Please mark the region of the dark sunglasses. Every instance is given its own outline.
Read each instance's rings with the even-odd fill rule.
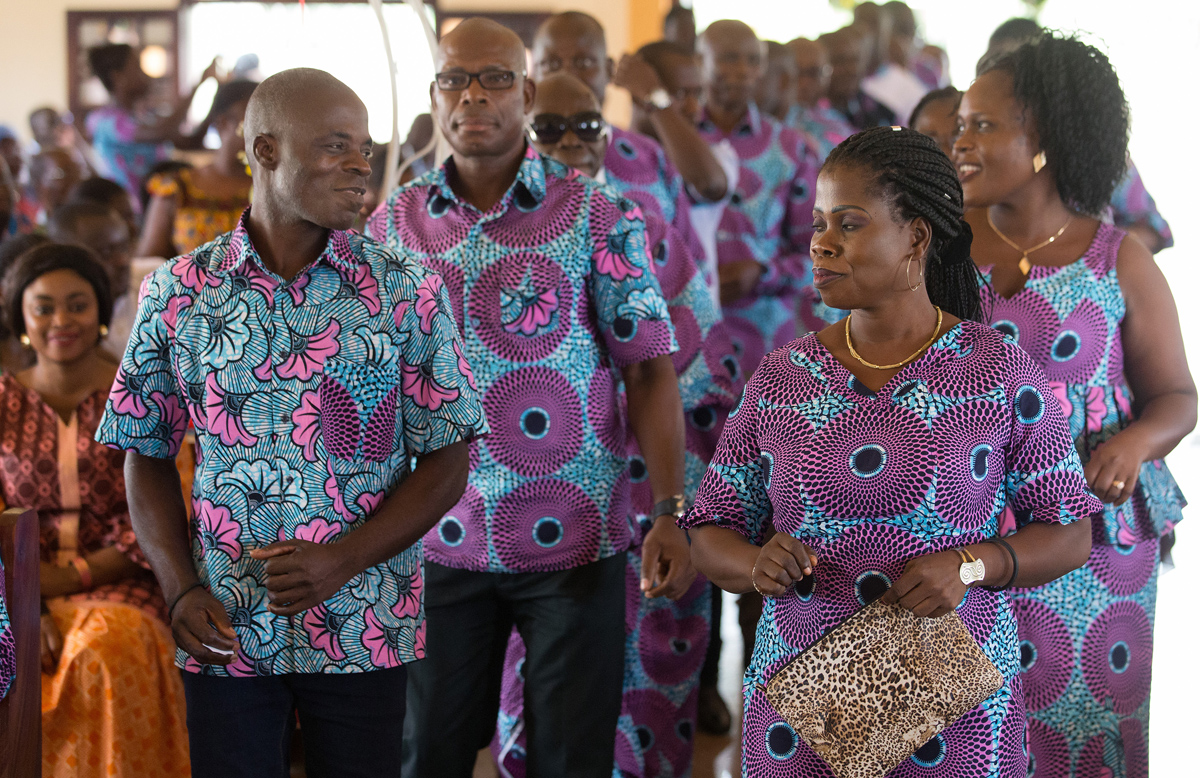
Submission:
[[[552,113],[537,114],[529,123],[529,128],[535,142],[547,144],[557,144],[569,129],[583,142],[594,142],[607,130],[608,125],[599,112],[590,111],[575,114],[569,117]]]
[[[510,70],[490,70],[476,73],[471,73],[460,71],[443,72],[435,74],[435,81],[440,91],[461,91],[468,88],[473,80],[478,80],[481,86],[486,90],[502,90],[510,88],[514,85],[517,73]]]

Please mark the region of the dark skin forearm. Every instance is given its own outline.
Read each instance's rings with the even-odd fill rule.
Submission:
[[[692,541],[692,559],[698,571],[723,590],[737,594],[746,593],[755,590],[751,579],[751,572],[762,550],[759,546],[753,544],[737,531],[709,524],[693,528],[688,531]]]
[[[767,595],[778,596],[820,563],[815,554],[796,538],[780,533],[760,548],[734,530],[706,525],[691,530],[693,560],[698,570],[721,588],[734,593],[744,593],[759,588]],[[1086,518],[1069,525],[1038,523],[1028,525],[1006,539],[1017,556],[1020,569],[1011,586],[1032,587],[1047,583],[1082,566],[1090,554],[1090,520]],[[896,602],[922,616],[937,616],[950,611],[961,600],[966,588],[958,577],[961,559],[956,552],[948,550],[913,558],[906,566],[904,573],[884,597],[886,602]],[[975,586],[1003,586],[1012,575],[1011,559],[1005,549],[991,542],[964,546],[976,558],[984,560],[985,578]]]
[[[655,502],[684,493],[685,435],[683,411],[673,364],[669,356],[659,356],[622,369],[626,388],[631,428],[642,452]],[[685,534],[675,523],[674,516],[665,514],[654,518],[654,527],[643,537],[641,587],[647,597],[666,596],[671,599],[682,597],[694,581],[695,575]]]
[[[139,566],[117,548],[109,547],[84,556],[91,574],[93,587],[114,583],[128,578],[143,570]],[[40,578],[42,597],[47,598],[70,595],[84,591],[80,573],[74,565],[59,566],[42,562],[40,569]]]
[[[630,426],[645,460],[655,502],[684,492],[684,468],[685,432],[683,411],[673,365],[669,356],[660,356],[622,369],[628,401]]]
[[[716,202],[724,198],[728,190],[728,181],[724,171],[709,146],[700,135],[695,126],[674,106],[661,110],[654,110],[649,113],[649,119],[667,156],[683,178],[700,196],[709,201]]]
[[[151,457],[128,451],[125,464],[126,488],[132,526],[140,547],[160,583],[166,603],[172,603],[185,590],[199,581],[191,555],[187,517],[179,475],[173,459]]]

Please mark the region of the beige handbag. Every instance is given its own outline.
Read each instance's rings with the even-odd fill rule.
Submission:
[[[875,600],[819,639],[777,672],[764,687],[769,702],[811,748],[828,762],[837,778],[881,778],[945,728],[999,690],[1005,680],[971,636],[955,611],[938,618],[919,618],[898,605]]]

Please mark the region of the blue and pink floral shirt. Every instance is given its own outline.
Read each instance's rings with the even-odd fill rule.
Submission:
[[[660,285],[650,268],[641,208],[611,190],[528,147],[513,184],[495,206],[483,213],[458,197],[448,184],[454,158],[394,193],[368,220],[370,234],[421,260],[445,279],[491,427],[490,437],[473,443],[470,475],[464,497],[425,538],[425,560],[460,569],[506,573],[569,569],[625,552],[633,542],[629,517],[630,481],[624,421],[617,402],[618,368],[677,351],[678,346]]]
[[[239,638],[239,653],[231,666],[202,666],[180,651],[176,661],[187,670],[225,676],[366,671],[393,667],[425,656],[421,544],[355,576],[330,599],[294,618],[269,613],[264,562],[250,559],[249,550],[289,538],[329,544],[368,521],[383,501],[408,476],[410,459],[485,433],[487,425],[442,279],[409,258],[361,235],[333,230],[322,255],[288,282],[265,268],[246,231],[247,210],[234,231],[169,262],[144,280],[135,326],[95,438],[102,443],[153,457],[174,458],[190,419],[197,441],[191,533],[193,558],[201,582],[225,606]]]

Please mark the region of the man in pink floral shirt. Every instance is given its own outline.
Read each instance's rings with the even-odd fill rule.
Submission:
[[[254,203],[233,232],[168,263],[145,280],[137,320],[96,439],[128,451],[126,474],[131,516],[141,545],[163,587],[184,673],[194,776],[274,776],[287,774],[288,743],[298,711],[310,775],[397,776],[408,664],[425,656],[421,537],[462,495],[468,464],[467,442],[488,430],[442,279],[406,257],[348,229],[361,209],[370,171],[366,109],[352,91],[325,72],[298,68],[269,78],[257,89],[246,112],[245,131],[254,177]],[[197,467],[192,496],[195,518],[188,528],[173,460],[190,419],[197,431]]]

